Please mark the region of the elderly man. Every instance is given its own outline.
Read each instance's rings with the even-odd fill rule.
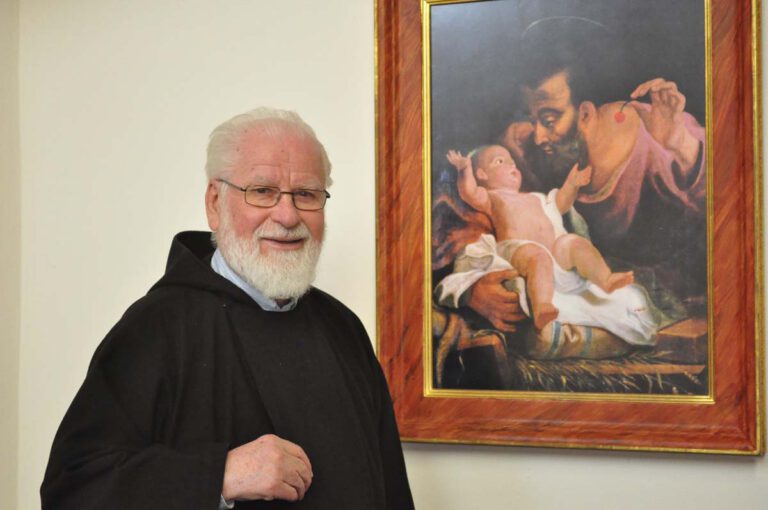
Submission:
[[[235,117],[213,130],[208,148],[206,210],[217,248],[205,232],[184,232],[174,238],[165,275],[127,311],[96,351],[85,380],[56,434],[41,494],[44,508],[69,509],[110,508],[143,509],[290,508],[323,509],[413,509],[400,443],[387,386],[362,324],[347,307],[311,285],[324,233],[324,207],[328,198],[330,163],[313,130],[294,113],[262,108]]]

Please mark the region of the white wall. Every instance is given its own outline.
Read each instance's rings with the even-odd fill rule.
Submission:
[[[0,493],[12,508],[17,504],[15,499],[17,480],[16,465],[18,433],[18,392],[20,296],[20,200],[18,87],[18,0],[0,0],[0,400],[3,404],[3,410],[0,414],[0,459],[5,459],[0,465]]]
[[[297,109],[323,138],[335,167],[333,197],[328,208],[329,235],[318,284],[352,306],[372,334],[375,330],[374,212],[373,0],[276,0],[272,1],[154,0],[20,0],[19,54],[21,161],[21,343],[20,347],[18,501],[35,502],[54,432],[83,377],[93,349],[125,308],[161,274],[170,238],[177,230],[204,228],[202,167],[207,134],[218,121],[262,103]],[[405,452],[418,509],[511,508],[583,508],[758,509],[768,501],[768,461],[762,459],[406,444]]]

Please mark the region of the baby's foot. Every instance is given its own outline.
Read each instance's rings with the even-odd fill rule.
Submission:
[[[632,271],[627,272],[619,273],[614,273],[609,276],[606,282],[604,289],[606,292],[610,293],[618,289],[626,286],[634,282],[634,275]]]
[[[541,330],[548,324],[558,317],[559,311],[552,303],[543,303],[534,307],[534,325],[537,330]]]

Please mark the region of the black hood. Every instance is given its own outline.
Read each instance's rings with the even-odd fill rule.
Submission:
[[[187,287],[211,292],[226,298],[247,303],[252,302],[251,298],[244,292],[225,278],[216,273],[211,267],[211,258],[215,248],[212,242],[210,232],[194,231],[187,231],[177,234],[173,239],[167,262],[165,275],[151,288],[149,292],[166,287]]]

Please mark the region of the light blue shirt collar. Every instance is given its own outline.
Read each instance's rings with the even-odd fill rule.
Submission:
[[[212,269],[218,274],[225,278],[249,295],[262,309],[266,311],[283,312],[293,310],[297,303],[297,298],[292,298],[282,307],[277,304],[277,302],[265,296],[259,291],[246,282],[229,266],[218,248],[217,248],[212,256],[211,265]]]

